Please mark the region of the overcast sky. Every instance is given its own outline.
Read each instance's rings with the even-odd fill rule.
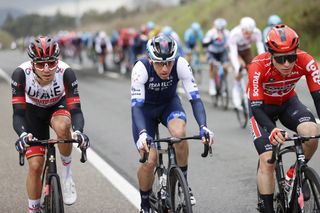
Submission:
[[[92,9],[96,10],[99,12],[103,12],[107,10],[111,10],[112,11],[125,4],[128,5],[133,1],[131,0],[0,0],[0,8],[13,8],[18,9],[27,13],[37,13],[50,15],[54,15],[58,9],[63,13],[71,15],[75,15],[78,11],[82,14],[84,11]]]

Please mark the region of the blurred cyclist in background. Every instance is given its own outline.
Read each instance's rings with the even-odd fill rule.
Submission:
[[[98,72],[99,74],[103,74],[107,69],[106,58],[107,54],[112,54],[112,45],[109,36],[104,31],[100,31],[95,38],[95,45],[94,47],[96,52],[98,56]]]
[[[251,44],[255,42],[258,54],[265,52],[263,43],[262,42],[262,35],[260,30],[256,26],[255,20],[250,17],[244,17],[240,19],[240,24],[231,30],[229,40],[229,48],[230,52],[229,54],[230,60],[235,72],[235,79],[232,94],[234,107],[238,110],[242,110],[241,101],[241,94],[243,91],[240,80],[241,80],[241,71],[247,68],[247,64],[249,64],[253,58],[253,54],[251,51]]]
[[[171,26],[164,26],[161,31],[160,34],[163,34],[167,36],[171,37],[177,42],[178,46],[178,55],[184,57],[185,55],[185,53],[184,53],[180,37],[179,36],[172,28]]]
[[[184,34],[184,38],[185,48],[186,58],[189,63],[191,63],[192,57],[192,51],[200,52],[200,49],[199,49],[202,42],[203,36],[203,32],[201,28],[201,25],[197,22],[193,22],[190,27],[186,30]]]
[[[138,172],[138,176],[141,199],[141,213],[149,213],[150,209],[149,196],[152,191],[152,186],[154,178],[154,170],[157,162],[156,147],[148,146],[147,141],[154,138],[157,125],[160,121],[167,128],[173,137],[182,137],[186,135],[186,115],[177,92],[177,85],[181,79],[183,87],[192,107],[194,116],[199,126],[200,134],[203,140],[202,142],[211,145],[213,142],[213,132],[207,128],[206,115],[203,103],[200,97],[199,91],[188,62],[184,58],[177,55],[177,44],[175,40],[170,37],[163,35],[159,35],[148,41],[147,46],[147,56],[139,60],[133,67],[131,78],[131,101],[132,129],[134,141],[137,149],[142,157],[145,152],[149,152],[149,157],[147,161],[139,165]],[[188,165],[188,158],[189,148],[186,140],[174,145],[177,156],[177,164],[181,169],[187,181]],[[190,199],[193,206],[196,202],[190,187],[189,186]]]
[[[213,26],[206,34],[203,40],[203,45],[206,49],[207,55],[207,59],[209,66],[209,95],[213,96],[217,94],[216,87],[219,83],[217,80],[216,76],[218,73],[219,64],[223,65],[225,73],[227,73],[228,67],[227,63],[228,61],[228,46],[229,30],[226,30],[227,22],[224,18],[218,18],[213,21]]]
[[[263,33],[263,38],[262,42],[265,44],[266,39],[268,33],[271,29],[274,26],[282,23],[282,22],[281,18],[277,15],[273,14],[268,17],[268,25],[264,28]],[[267,46],[265,45],[265,49],[267,52]]]

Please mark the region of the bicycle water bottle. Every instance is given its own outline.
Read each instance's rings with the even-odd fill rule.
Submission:
[[[290,167],[287,172],[286,174],[285,181],[285,191],[290,194],[292,193],[290,193],[293,187],[294,177],[293,178],[295,170],[295,168],[294,167]]]
[[[161,196],[161,199],[166,199],[166,181],[167,177],[165,173],[163,173],[160,177],[160,184],[161,188],[160,192]]]

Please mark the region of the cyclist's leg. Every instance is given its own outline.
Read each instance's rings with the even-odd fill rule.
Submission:
[[[216,88],[218,84],[217,81],[218,81],[217,74],[217,66],[218,66],[217,62],[213,53],[208,52],[207,54],[207,58],[209,66],[209,89],[208,91],[209,95],[214,96],[218,93],[217,92]]]
[[[157,160],[157,153],[155,148],[150,148],[148,160],[144,163],[139,163],[137,174],[141,199],[141,204],[140,202],[141,209],[150,209],[149,196],[152,191],[152,186],[154,179],[154,170],[156,166]],[[145,119],[146,125],[146,129],[148,133],[153,138],[155,134],[156,125],[158,125],[157,119],[158,115],[161,111],[161,107],[157,108],[151,105],[144,104],[142,111],[143,111]],[[132,126],[133,139],[134,139],[135,144],[138,140],[139,136],[139,130],[133,121]],[[141,158],[143,153],[140,153],[139,158]]]
[[[283,114],[279,118],[283,125],[291,130],[296,132],[300,135],[309,136],[313,136],[319,134],[319,131],[314,116],[306,106],[302,104],[296,96],[292,97],[286,104],[286,109]],[[317,149],[318,145],[318,139],[313,139],[303,144],[303,148],[305,153],[306,160],[310,160],[312,156]]]
[[[29,164],[26,183],[29,202],[29,212],[37,212],[40,207],[40,202],[42,187],[41,176],[43,168],[44,163],[44,159],[45,149],[43,146],[30,146],[25,154]],[[49,125],[45,120],[49,119],[50,114],[42,108],[37,107],[33,105],[27,104],[26,107],[26,112],[27,132],[32,133],[35,138],[42,139],[47,139],[49,136]]]
[[[242,97],[241,90],[242,92],[241,83],[241,75],[240,70],[236,70],[234,70],[235,74],[235,78],[233,87],[232,92],[232,98],[234,106],[235,109],[242,110],[241,101],[241,95]],[[244,62],[240,56],[239,57],[240,69],[242,68],[240,67],[244,66]]]
[[[264,212],[274,212],[273,207],[273,196],[275,183],[274,182],[274,174],[273,176],[275,165],[274,165],[268,163],[267,160],[271,158],[272,145],[270,143],[268,138],[269,134],[267,131],[258,124],[252,115],[250,115],[251,119],[250,121],[251,129],[254,140],[254,144],[257,151],[259,155],[259,166],[257,172],[257,179],[258,193],[263,201]]]

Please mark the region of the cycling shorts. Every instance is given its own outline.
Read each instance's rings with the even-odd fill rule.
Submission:
[[[69,112],[67,108],[65,97],[63,97],[58,103],[50,107],[45,108],[36,106],[32,104],[27,103],[26,106],[26,118],[27,128],[26,132],[31,133],[32,133],[35,138],[42,140],[48,139],[50,138],[50,134],[49,130],[51,118],[55,116],[61,115],[69,117],[71,117]]]
[[[142,111],[144,115],[146,126],[147,133],[153,138],[154,138],[157,125],[160,123],[167,127],[168,122],[173,119],[175,118],[179,118],[185,121],[186,123],[186,115],[181,103],[180,99],[177,95],[175,97],[171,99],[172,100],[168,102],[163,104],[158,105],[152,104],[147,104],[145,103],[142,107]],[[134,141],[137,142],[139,137],[139,131],[133,122],[132,127]]]
[[[246,50],[238,51],[238,54],[245,63],[245,65],[247,65],[252,61],[253,57],[251,50],[252,49],[244,49]]]
[[[219,53],[207,52],[207,60],[209,64],[217,64],[217,62],[221,64],[224,64],[228,62],[228,55],[227,51],[226,51]]]
[[[281,124],[292,131],[297,132],[297,126],[302,123],[307,122],[312,122],[316,123],[314,115],[311,112],[306,106],[301,103],[297,96],[293,96],[292,98],[287,101],[282,105],[264,105],[264,110],[270,119],[275,123],[279,120]],[[254,144],[257,151],[259,155],[267,151],[272,151],[272,146],[269,140],[270,133],[266,131],[263,127],[259,125],[253,116],[251,110],[249,109],[250,122],[251,132],[254,140]]]

